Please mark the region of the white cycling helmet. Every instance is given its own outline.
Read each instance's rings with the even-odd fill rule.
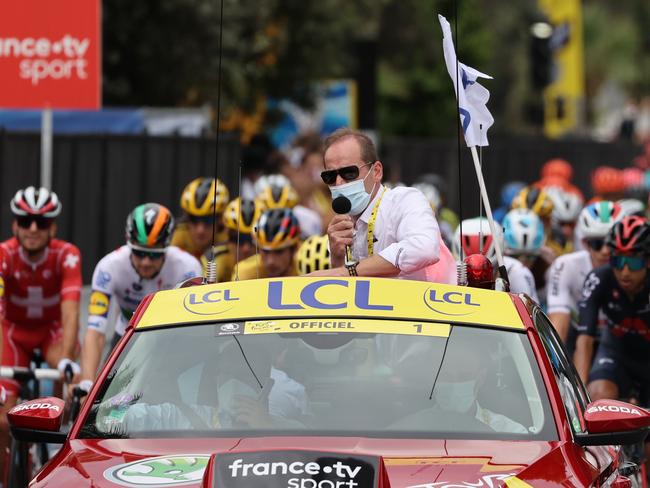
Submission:
[[[10,203],[10,207],[13,215],[20,217],[29,215],[47,218],[54,218],[60,214],[62,206],[55,192],[53,192],[43,187],[37,188],[33,186],[28,187],[17,191]]]
[[[539,253],[544,241],[544,227],[542,222],[534,211],[527,209],[513,209],[507,213],[503,220],[504,236],[506,250],[509,254],[516,255],[524,254],[527,255],[535,255]]]
[[[423,182],[412,184],[412,187],[421,191],[425,196],[429,202],[433,210],[436,211],[440,208],[441,204],[441,197],[439,192],[435,186],[429,183]]]
[[[585,239],[594,238],[603,238],[608,235],[613,225],[624,216],[623,210],[619,204],[611,201],[605,200],[593,203],[585,207],[580,214],[577,225],[577,230],[580,236]]]
[[[639,216],[645,216],[645,205],[640,200],[632,198],[625,198],[617,201],[621,208],[624,216],[638,215]]]
[[[557,223],[576,222],[585,202],[583,200],[578,194],[567,192],[558,187],[548,187],[545,190],[553,202],[552,219]]]
[[[462,225],[458,226],[455,232],[453,243],[453,251],[456,258],[461,259],[472,254],[484,254],[490,261],[495,262],[496,258],[496,250],[488,220],[483,217],[462,220]],[[500,226],[495,223],[496,227],[497,237],[500,243],[503,244],[503,235]],[[462,256],[461,253],[461,226],[462,228]]]

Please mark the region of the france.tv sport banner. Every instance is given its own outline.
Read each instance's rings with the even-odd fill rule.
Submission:
[[[101,59],[100,4],[98,0],[0,0],[0,78],[2,82],[0,93],[0,108],[99,109],[101,104]]]
[[[235,488],[239,487],[252,488],[378,488],[380,472],[380,461],[378,457],[327,452],[291,450],[244,452],[215,455],[214,481],[210,486],[217,488]]]

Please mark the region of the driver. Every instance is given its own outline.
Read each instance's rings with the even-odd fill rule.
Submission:
[[[475,346],[468,344],[463,340],[450,345],[438,378],[433,390],[433,399],[439,409],[452,412],[470,415],[496,432],[511,433],[528,433],[527,429],[521,424],[481,406],[476,398],[485,381],[487,368],[484,360],[485,356],[477,354]]]
[[[406,336],[397,336],[388,344],[380,344],[380,347],[390,347],[392,356],[397,361],[390,366],[394,373],[406,377],[407,382],[415,382],[418,386],[435,382],[432,391],[429,387],[426,395],[428,403],[425,409],[395,423],[392,428],[410,428],[413,424],[426,425],[442,411],[472,417],[495,432],[525,434],[529,431],[522,425],[506,416],[494,412],[479,403],[478,397],[486,381],[488,367],[485,354],[477,354],[476,340],[473,336],[471,329],[465,330],[453,329],[445,353],[439,352],[443,362],[438,376],[421,366],[432,363],[430,349],[421,347],[422,341]],[[437,369],[440,360],[436,359],[432,361]]]

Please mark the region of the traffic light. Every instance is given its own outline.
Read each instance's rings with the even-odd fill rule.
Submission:
[[[531,25],[530,34],[530,52],[531,74],[533,86],[537,89],[543,89],[552,82],[553,51],[551,45],[551,41],[553,32],[553,28],[548,22],[537,22]]]

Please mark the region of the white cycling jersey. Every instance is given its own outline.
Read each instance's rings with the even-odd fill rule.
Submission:
[[[535,280],[533,275],[529,268],[528,268],[517,259],[510,256],[504,256],[504,262],[508,275],[510,286],[510,291],[513,293],[527,293],[535,302],[539,302],[537,293]]]
[[[577,305],[582,296],[583,284],[587,275],[593,268],[592,262],[588,251],[583,250],[560,256],[554,261],[549,271],[549,276],[547,290],[547,313],[568,313],[575,316],[577,313]]]
[[[167,247],[164,264],[159,273],[151,279],[142,279],[136,271],[131,262],[131,251],[129,247],[124,245],[101,259],[95,268],[92,279],[92,290],[89,303],[88,317],[88,327],[105,334],[111,300],[115,298],[120,309],[119,317],[114,332],[120,336],[124,334],[126,327],[131,316],[141,301],[146,295],[161,290],[170,289],[179,283],[189,278],[203,275],[200,262],[192,255],[174,246]]]

